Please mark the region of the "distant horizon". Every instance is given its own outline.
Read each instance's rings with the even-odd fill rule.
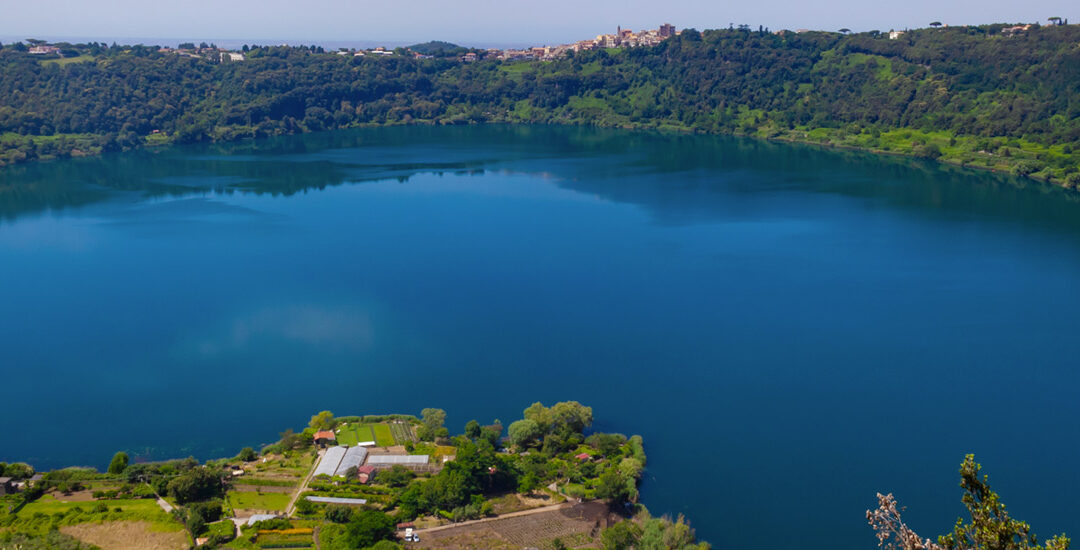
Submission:
[[[0,43],[7,44],[34,39],[56,42],[83,43],[97,42],[109,44],[174,47],[183,42],[212,43],[224,49],[239,49],[246,45],[274,46],[278,45],[301,46],[314,45],[329,49],[346,48],[403,47],[433,41],[442,41],[469,48],[486,49],[501,49],[562,44],[593,38],[597,35],[614,32],[615,28],[608,30],[598,29],[595,33],[561,41],[524,42],[520,41],[464,41],[441,37],[408,40],[402,39],[369,39],[260,37],[156,36],[136,36],[42,34],[25,33],[23,35],[11,33],[0,34]],[[1034,23],[1045,24],[1045,21],[1000,21],[973,23],[942,23],[954,27],[999,24],[1021,24]],[[930,27],[927,23],[922,25],[903,27],[852,29],[853,33],[896,30],[908,30]],[[835,32],[840,30],[805,27],[789,28],[779,27],[775,28],[769,27],[769,31],[787,30],[791,31],[800,30]],[[708,27],[682,26],[674,24],[678,30],[693,28],[700,31],[722,29],[729,26]],[[658,28],[663,21],[650,28]],[[758,25],[750,25],[755,31]],[[736,27],[745,23],[735,23]]]
[[[48,4],[17,2],[5,7],[5,16],[0,22],[0,37],[11,39],[68,37],[103,40],[124,39],[166,42],[174,40],[243,43],[335,44],[348,43],[398,45],[419,43],[435,39],[473,47],[558,45],[614,32],[617,27],[636,30],[656,28],[667,22],[679,28],[720,29],[746,24],[752,28],[838,30],[845,27],[856,32],[899,30],[924,27],[934,20],[953,26],[999,23],[1045,23],[1048,17],[1056,16],[1080,21],[1075,2],[1063,0],[1038,0],[1020,5],[1000,0],[958,0],[948,3],[914,0],[899,4],[870,4],[853,0],[832,0],[824,5],[786,0],[763,0],[750,4],[723,5],[702,0],[678,0],[664,3],[642,0],[596,0],[586,3],[561,0],[527,3],[466,0],[450,3],[421,0],[407,5],[388,3],[359,4],[345,0],[325,0],[314,7],[285,0],[265,0],[254,9],[238,4],[223,4],[210,0],[188,0],[183,3],[148,3],[141,0],[112,0],[92,5],[74,0],[55,0]]]

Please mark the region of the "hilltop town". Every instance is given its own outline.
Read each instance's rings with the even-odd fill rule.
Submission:
[[[672,24],[665,23],[656,29],[645,29],[636,32],[619,26],[614,34],[599,34],[595,38],[551,46],[539,46],[526,48],[490,49],[454,48],[461,50],[467,50],[456,56],[461,62],[471,62],[483,59],[518,60],[552,60],[563,57],[569,53],[605,48],[629,48],[656,45],[669,38],[680,34]],[[214,44],[180,43],[176,48],[155,46],[158,53],[170,53],[186,57],[206,59],[217,62],[229,62],[244,61],[249,48],[246,44],[240,51],[221,48]],[[418,59],[429,59],[437,56],[407,48],[396,48],[377,47],[367,49],[341,48],[333,52],[338,55],[355,57],[374,56],[405,55]],[[50,44],[42,40],[28,39],[29,46],[18,43],[30,54],[65,58],[77,56],[81,53],[70,44],[64,43]],[[328,53],[322,47],[312,46],[319,53]]]
[[[670,23],[663,23],[658,28],[635,31],[618,26],[615,33],[598,35],[594,38],[564,44],[502,49],[497,48],[481,49],[464,47],[443,43],[451,47],[440,55],[415,50],[416,46],[392,48],[382,46],[364,49],[340,47],[337,51],[327,51],[321,46],[309,46],[315,53],[332,53],[345,57],[390,56],[398,55],[411,57],[415,59],[429,59],[437,57],[451,57],[467,63],[486,59],[505,60],[536,60],[549,61],[561,58],[571,53],[610,48],[629,48],[655,46],[667,39],[683,33]],[[231,62],[244,61],[249,50],[261,47],[244,45],[239,51],[221,48],[214,44],[188,42],[179,44],[176,48],[165,46],[152,46],[157,52],[220,62]],[[43,40],[27,39],[28,45],[17,43],[13,46],[30,54],[62,58],[79,57],[82,53],[77,47],[67,43],[50,44]],[[999,31],[1002,36],[1014,36],[1030,31],[1034,24],[1003,26]],[[895,40],[905,35],[907,31],[891,30],[886,33],[870,30],[870,35],[887,34],[889,39]],[[809,29],[798,29],[793,31],[779,30],[772,33],[779,35],[815,32]],[[1051,25],[1067,25],[1069,21],[1051,17]],[[739,30],[750,32],[749,25],[740,25]],[[850,29],[840,29],[840,34],[849,33]],[[948,28],[939,22],[931,25]],[[455,55],[446,55],[450,51]]]

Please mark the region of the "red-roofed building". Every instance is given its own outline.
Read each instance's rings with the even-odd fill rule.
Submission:
[[[374,476],[376,470],[374,466],[369,465],[365,465],[357,468],[358,481],[365,484],[369,482]]]
[[[575,458],[579,460],[586,460],[592,458],[590,457],[592,456],[587,453],[581,453],[575,456]]]
[[[336,436],[334,432],[329,430],[323,430],[325,431],[320,431],[314,434],[314,443],[318,446],[324,447],[328,444],[336,442]]]

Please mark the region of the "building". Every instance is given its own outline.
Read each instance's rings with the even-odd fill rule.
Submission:
[[[360,483],[365,484],[372,480],[374,476],[376,470],[374,466],[369,465],[360,466],[357,470],[358,480]]]
[[[338,465],[333,474],[335,476],[340,476],[344,477],[349,468],[355,467],[359,468],[364,462],[368,454],[368,450],[364,447],[360,446],[356,446],[348,448]]]
[[[890,31],[889,34],[889,39],[891,40],[895,40],[899,38],[901,36],[905,34],[904,31]]]
[[[315,470],[314,469],[313,478],[322,475],[333,476],[337,470],[339,465],[346,454],[347,448],[342,446],[334,446],[327,449]]]
[[[1003,28],[1001,31],[1002,34],[1008,36],[1012,36],[1028,31],[1033,27],[1029,24],[1027,25],[1020,25],[1011,27]]]
[[[306,496],[305,499],[309,501],[317,503],[334,504],[357,505],[362,505],[367,504],[367,500],[363,499],[340,497],[330,497]]]
[[[60,50],[58,47],[49,45],[39,45],[37,46],[33,46],[28,49],[28,53],[31,54],[41,55],[44,54],[58,54]]]
[[[429,466],[430,460],[429,455],[406,455],[378,454],[376,455],[369,455],[366,465],[373,467],[373,469],[384,469],[389,468],[395,465],[400,465],[410,469],[425,468]]]
[[[11,477],[0,477],[0,496],[9,494],[13,494],[15,490]]]
[[[665,23],[660,26],[659,31],[659,36],[662,38],[669,38],[675,35],[675,27],[669,23]]]
[[[336,436],[334,432],[329,430],[323,430],[314,434],[314,442],[316,446],[323,447],[336,442]]]
[[[251,526],[258,522],[271,520],[279,518],[281,516],[274,514],[256,514],[247,518],[246,525]]]

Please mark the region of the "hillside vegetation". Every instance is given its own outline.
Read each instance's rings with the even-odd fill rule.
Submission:
[[[1001,32],[1005,25],[914,30],[891,41],[886,34],[782,33],[736,29],[685,32],[655,47],[588,51],[554,61],[482,61],[464,64],[455,58],[415,59],[408,55],[342,56],[302,47],[255,47],[238,63],[186,57],[144,46],[64,45],[68,53],[86,61],[60,64],[6,45],[0,52],[0,163],[89,154],[156,143],[218,141],[374,124],[515,122],[581,124],[746,135],[889,152],[1012,172],[1075,187],[1080,181],[1080,25],[1036,26],[1013,35]]]

